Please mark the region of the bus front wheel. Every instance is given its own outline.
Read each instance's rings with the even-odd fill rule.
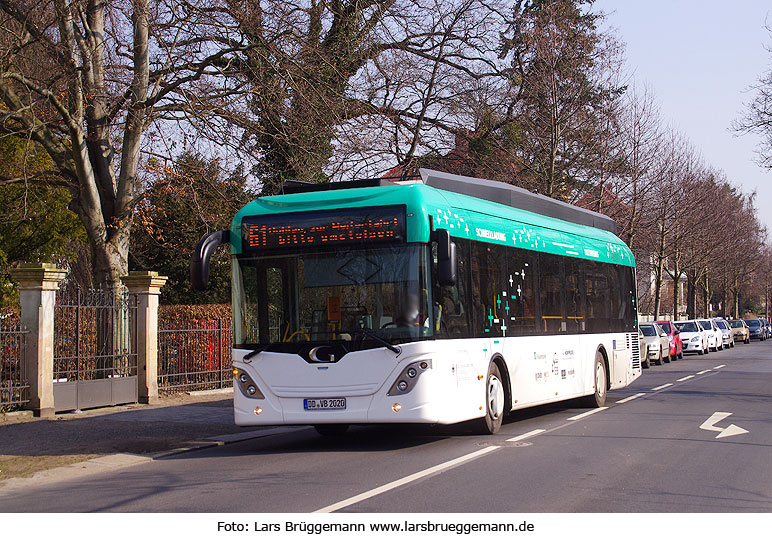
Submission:
[[[485,398],[486,408],[486,413],[485,417],[477,419],[474,423],[474,429],[476,434],[495,434],[500,430],[505,412],[505,402],[506,400],[505,387],[499,368],[495,362],[491,362],[487,373]]]

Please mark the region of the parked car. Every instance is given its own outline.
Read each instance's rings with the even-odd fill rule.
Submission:
[[[721,318],[713,319],[715,323],[721,331],[722,335],[723,344],[724,348],[730,348],[734,347],[734,339],[732,331],[727,321]]]
[[[644,335],[641,331],[639,325],[638,329],[639,343],[639,355],[643,353],[643,357],[641,360],[641,365],[643,369],[649,368],[650,364],[647,347]]]
[[[696,352],[699,356],[708,351],[708,334],[696,320],[689,320],[687,321],[678,321],[674,323],[676,327],[679,331],[683,346],[682,347],[683,352]]]
[[[734,339],[736,341],[741,341],[745,344],[750,344],[750,332],[747,324],[741,319],[736,319],[728,321],[733,333]]]
[[[708,351],[714,351],[723,350],[723,338],[720,330],[711,319],[698,319],[697,321],[708,334]]]
[[[642,333],[643,333],[646,345],[646,361],[649,362],[653,360],[661,365],[670,362],[669,341],[665,333],[659,325],[652,323],[641,323],[639,326]]]
[[[768,319],[764,318],[760,318],[761,321],[764,326],[765,332],[765,339],[772,337],[772,327],[770,327],[770,323]]]
[[[668,321],[656,321],[656,323],[665,332],[668,337],[669,343],[670,360],[676,360],[683,357],[683,346],[679,331],[672,321],[666,320]]]
[[[765,331],[760,319],[756,318],[750,319],[745,319],[745,323],[746,323],[749,329],[749,333],[750,339],[757,339],[761,341],[766,339]]]

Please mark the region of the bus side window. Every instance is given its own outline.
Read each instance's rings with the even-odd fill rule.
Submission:
[[[541,332],[536,317],[536,308],[534,288],[536,270],[535,261],[536,256],[533,252],[523,249],[509,248],[507,254],[508,277],[506,283],[508,287],[508,301],[507,306],[509,307],[507,323],[509,327],[508,335],[531,335]]]
[[[440,329],[436,337],[447,339],[474,337],[470,327],[470,305],[468,293],[469,273],[469,255],[470,241],[457,238],[453,238],[456,244],[457,266],[457,284],[453,286],[444,286],[434,285],[434,303],[441,308],[440,319]],[[433,258],[436,258],[436,245],[433,245]],[[436,267],[435,262],[435,276],[433,281],[437,282]]]
[[[540,253],[539,280],[539,298],[541,309],[541,322],[544,333],[549,334],[565,333],[567,329],[563,292],[565,277],[562,257],[550,254]]]
[[[623,319],[623,331],[627,332],[635,330],[635,313],[637,306],[637,300],[635,286],[635,276],[633,268],[625,266],[619,266],[620,275],[621,289],[623,300],[626,304]]]
[[[608,274],[608,264],[596,262],[591,262],[591,264],[586,266],[586,298],[588,325],[588,331],[596,333],[606,333],[612,330],[610,320],[611,322],[609,311],[611,307],[611,301]]]
[[[586,294],[585,287],[585,269],[586,261],[577,259],[565,258],[565,271],[566,277],[564,281],[565,285],[566,318],[567,332],[572,333],[583,333],[587,331],[587,325],[585,311],[584,299]]]
[[[472,299],[474,303],[474,316],[475,336],[480,337],[493,337],[505,335],[508,327],[506,316],[506,289],[505,282],[507,278],[506,247],[479,242],[474,242],[472,258],[473,262],[473,287]],[[474,264],[476,260],[477,268]]]

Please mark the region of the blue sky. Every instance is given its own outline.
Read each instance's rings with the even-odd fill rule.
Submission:
[[[595,7],[608,14],[606,24],[616,29],[618,35],[626,44],[627,67],[639,81],[648,83],[654,90],[660,102],[663,120],[671,124],[686,135],[712,165],[725,171],[730,181],[747,192],[756,191],[759,216],[772,234],[772,174],[763,170],[753,161],[758,138],[753,136],[736,137],[730,130],[731,122],[743,113],[743,104],[752,98],[746,90],[772,63],[772,54],[763,47],[772,45],[772,36],[764,29],[765,21],[772,25],[772,3],[753,0],[739,0],[734,2],[641,0],[635,1],[597,0]]]

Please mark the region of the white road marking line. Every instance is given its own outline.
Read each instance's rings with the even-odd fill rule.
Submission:
[[[526,439],[540,434],[546,431],[545,429],[537,429],[526,433],[525,433],[507,440],[509,442],[514,442]]]
[[[724,364],[721,365],[719,365],[713,368],[715,370],[720,369],[727,366]]]
[[[707,373],[711,371],[711,369],[707,369],[709,370],[704,370],[697,373],[695,374],[697,375],[701,375]]]
[[[642,396],[647,395],[644,393],[638,393],[636,394],[628,397],[621,400],[617,401],[617,404],[622,404],[630,401]]]
[[[330,513],[336,511],[384,493],[427,476],[444,471],[452,467],[464,464],[470,461],[485,455],[500,448],[502,446],[489,446],[482,449],[437,465],[415,473],[352,497],[333,504],[313,512],[316,513]]]
[[[689,375],[687,376],[676,380],[676,382],[682,382],[695,377],[695,375]]]
[[[654,388],[652,388],[653,391],[657,391],[673,385],[673,383],[668,383],[664,384]]]
[[[609,407],[601,407],[594,409],[575,416],[566,419],[569,421],[576,421],[591,415],[602,411],[607,409]]]

